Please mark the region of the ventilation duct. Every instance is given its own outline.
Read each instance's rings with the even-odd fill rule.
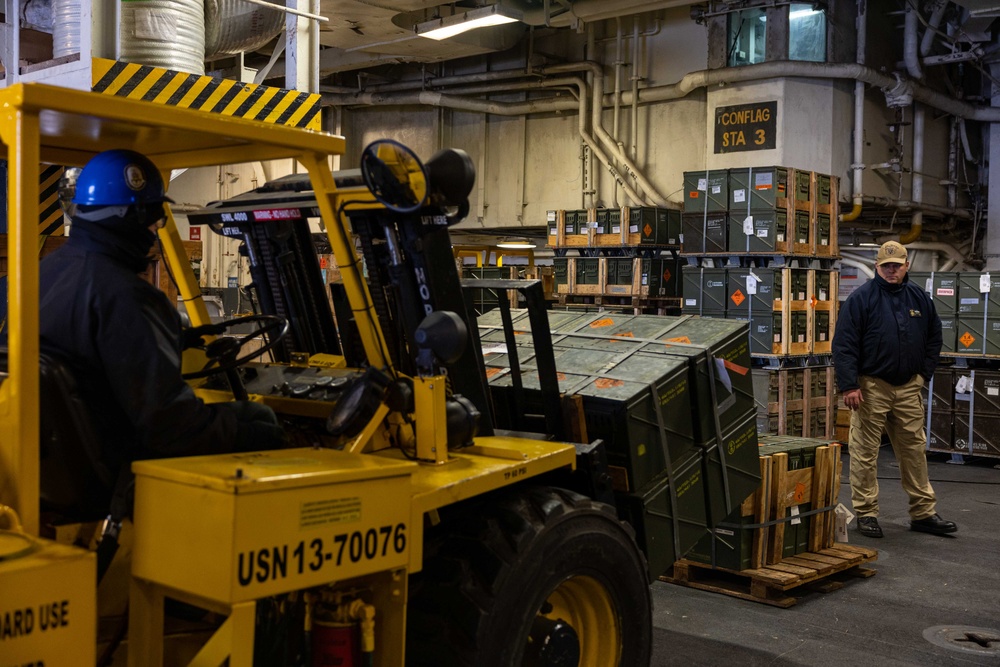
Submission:
[[[204,75],[205,34],[204,0],[126,0],[121,3],[121,59],[127,62]]]
[[[236,54],[261,48],[279,34],[285,24],[285,13],[239,0],[205,0],[205,54],[208,59],[218,56]]]
[[[81,13],[80,0],[53,0],[52,4],[53,26],[53,57],[58,58],[74,54],[80,53],[80,21]]]

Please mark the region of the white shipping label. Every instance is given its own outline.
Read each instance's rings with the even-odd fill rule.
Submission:
[[[820,301],[824,301],[828,300],[827,297],[827,293],[825,289],[820,289],[819,292],[819,297],[818,297]]]
[[[994,387],[988,387],[987,390],[987,395],[993,396],[997,396],[1000,395],[1000,388]]]
[[[933,292],[932,287],[932,279],[933,278],[929,277],[925,280],[925,284],[924,291],[930,294],[934,293]]]
[[[613,225],[611,229],[613,234],[619,234],[621,233],[621,229],[620,225],[616,226]]]
[[[801,524],[801,519],[799,516],[799,510],[798,506],[792,506],[790,509],[790,514],[792,518],[790,522],[791,525],[797,525]]]
[[[707,179],[702,178],[698,180],[697,189],[697,190],[702,191],[707,191]]]
[[[827,246],[829,243],[828,239],[824,239],[821,239],[820,244],[822,246]]]
[[[648,275],[646,274],[642,274],[641,283],[643,285],[647,285],[648,283]],[[692,305],[694,304],[690,304],[688,305]]]
[[[776,241],[779,242],[784,242],[785,238],[784,234],[780,232],[776,234]]]
[[[760,238],[767,238],[768,234],[768,230],[765,228],[761,228],[763,229],[758,229],[756,232],[756,236]]]
[[[746,290],[748,294],[752,295],[757,293],[757,288],[758,280],[756,276],[751,273],[747,276],[746,281]]]
[[[682,233],[678,235],[678,240],[680,244],[683,244],[684,242],[684,234]]]
[[[733,199],[734,203],[742,203],[746,201],[746,193],[745,189],[737,189],[733,191]]]
[[[743,221],[743,231],[745,235],[752,236],[754,233],[753,220],[753,216],[747,216]]]
[[[804,343],[806,342],[804,334],[799,334],[797,337],[797,342],[800,343]]]
[[[712,185],[712,194],[721,194],[721,186],[716,185]]]
[[[990,275],[989,273],[985,273],[980,276],[980,293],[989,293],[991,288]]]
[[[134,16],[135,34],[136,38],[168,42],[173,42],[177,33],[176,15],[160,10],[143,8],[135,10]]]
[[[970,389],[971,382],[969,376],[962,375],[957,381],[955,387],[955,393],[960,394],[969,393]]]
[[[638,233],[639,229],[638,225],[631,225],[629,228],[629,233]]]
[[[755,187],[759,188],[763,186],[765,189],[770,187],[773,183],[772,173],[768,172],[761,173],[755,174]]]
[[[557,219],[557,211],[553,210],[549,210],[551,211],[547,211],[547,221],[551,222],[555,222]]]
[[[775,333],[774,336],[773,341],[776,345],[777,344],[781,342],[781,334],[779,333]]]
[[[698,302],[697,303],[697,299],[685,299],[685,305],[688,306],[697,306]]]

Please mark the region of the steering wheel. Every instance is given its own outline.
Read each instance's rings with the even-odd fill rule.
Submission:
[[[183,348],[188,349],[200,349],[208,356],[205,365],[199,370],[183,374],[182,377],[187,380],[205,377],[220,373],[230,373],[240,366],[268,352],[284,339],[290,329],[288,319],[271,315],[248,315],[222,321],[216,324],[203,325],[185,330],[183,334]],[[222,334],[236,326],[253,322],[256,326],[250,333],[237,337],[221,337]],[[239,355],[242,348],[251,340],[262,335],[268,335],[268,342],[258,349]],[[202,336],[220,336],[206,345]]]

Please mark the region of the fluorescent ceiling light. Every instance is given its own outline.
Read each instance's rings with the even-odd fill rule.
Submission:
[[[526,239],[509,239],[498,243],[496,247],[503,249],[533,249],[537,245]]]
[[[806,9],[796,10],[789,12],[789,19],[791,20],[812,16],[817,14],[822,13],[822,10]]]
[[[415,31],[419,36],[436,40],[442,40],[478,28],[516,22],[522,18],[517,12],[497,5],[493,5],[431,20],[415,25]]]

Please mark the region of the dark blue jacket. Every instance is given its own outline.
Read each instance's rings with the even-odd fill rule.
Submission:
[[[896,386],[904,384],[919,374],[929,381],[937,364],[942,344],[942,326],[930,296],[906,277],[901,285],[892,285],[878,275],[858,288],[844,303],[839,314],[832,349],[838,388],[842,392],[858,388],[860,376],[876,377]]]
[[[40,342],[42,350],[62,360],[73,372],[103,444],[102,458],[110,471],[117,471],[123,463],[138,459],[217,453],[233,449],[238,427],[236,415],[215,405],[206,405],[181,378],[181,323],[178,313],[164,294],[142,279],[118,257],[89,249],[76,229],[66,244],[40,263]]]

